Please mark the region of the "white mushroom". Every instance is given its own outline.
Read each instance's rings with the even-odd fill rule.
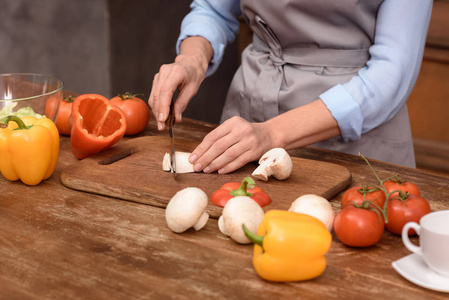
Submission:
[[[189,157],[191,153],[185,152],[176,151],[175,153],[176,165],[176,172],[179,173],[190,173],[195,172],[193,168],[193,165],[189,162],[188,157]],[[163,156],[162,168],[164,171],[168,171],[173,172],[171,160],[172,160],[170,153],[165,153],[164,158]]]
[[[167,205],[165,213],[166,221],[169,228],[176,233],[181,233],[192,227],[197,231],[204,227],[209,217],[205,210],[208,204],[208,197],[201,189],[194,187],[189,187],[177,192]]]
[[[292,171],[292,162],[291,158],[284,148],[273,148],[267,152],[261,157],[259,161],[259,165],[252,174],[255,178],[265,181],[267,181],[270,176],[272,176],[279,180],[283,180],[287,179],[290,175]]]
[[[170,153],[165,153],[164,158],[163,156],[162,169],[165,171],[172,171],[171,162],[171,157]]]
[[[232,198],[227,202],[219,219],[218,223],[220,231],[225,235],[230,237],[239,244],[247,244],[251,242],[246,236],[242,228],[243,223],[251,232],[257,232],[258,226],[262,221],[264,216],[264,212],[260,206],[252,199],[246,196],[237,196]]]
[[[320,196],[311,194],[307,194],[300,197],[295,200],[290,206],[289,211],[306,214],[316,218],[320,220],[326,227],[329,232],[332,232],[333,223],[335,216],[334,210],[328,200]]]

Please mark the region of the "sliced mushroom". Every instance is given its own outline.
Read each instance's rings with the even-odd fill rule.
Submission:
[[[193,166],[189,161],[188,159],[191,153],[185,152],[176,151],[175,153],[176,163],[176,172],[179,173],[190,173],[195,172],[193,168]],[[164,171],[168,171],[173,172],[171,160],[172,160],[170,153],[165,153],[164,158],[163,156],[162,168]]]
[[[239,244],[247,244],[251,242],[246,236],[242,228],[243,223],[251,232],[257,232],[258,226],[262,221],[264,216],[264,212],[260,206],[252,199],[246,196],[235,196],[227,202],[219,219],[218,223],[220,231],[225,235],[230,237]]]
[[[171,230],[177,233],[181,233],[192,227],[197,231],[204,227],[210,216],[205,212],[208,202],[208,197],[201,189],[194,187],[189,187],[177,192],[167,205],[165,213],[166,223]]]
[[[163,158],[162,167],[164,171],[172,171],[171,161],[171,157],[170,153],[165,153],[165,154]]]
[[[252,174],[255,178],[265,181],[267,181],[270,176],[272,176],[279,180],[283,180],[287,179],[290,175],[292,171],[293,164],[290,156],[285,149],[281,148],[273,148],[267,152],[261,157],[259,161],[259,165]]]

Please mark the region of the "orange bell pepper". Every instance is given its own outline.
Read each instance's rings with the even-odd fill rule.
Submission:
[[[75,157],[82,159],[100,152],[113,146],[122,138],[125,133],[126,127],[126,118],[123,112],[117,107],[111,104],[108,98],[101,95],[95,94],[85,94],[77,97],[72,105],[72,112],[71,117],[73,122],[71,132],[71,150]]]

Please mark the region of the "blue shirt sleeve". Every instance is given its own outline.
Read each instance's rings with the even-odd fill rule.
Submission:
[[[349,82],[338,85],[328,90],[320,96],[338,123],[343,141],[349,141],[358,140],[362,134],[391,119],[405,103],[415,84],[420,69],[432,8],[432,0],[385,0],[381,5],[378,13],[374,43],[369,50],[371,57],[366,66],[359,71],[357,76],[353,77]]]
[[[181,32],[177,42],[176,51],[179,55],[181,42],[186,38],[190,36],[202,36],[210,42],[214,52],[213,56],[207,71],[206,76],[213,74],[221,63],[226,45],[234,40],[239,30],[239,22],[237,18],[241,13],[240,5],[240,1],[236,0],[227,1],[221,0],[194,0],[191,5],[191,11],[183,20],[181,26]]]

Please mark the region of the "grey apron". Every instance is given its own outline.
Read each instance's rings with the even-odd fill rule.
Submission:
[[[254,32],[253,43],[246,48],[242,54],[242,63],[232,81],[223,111],[221,122],[234,116],[239,116],[251,122],[262,122],[290,110],[318,99],[319,95],[335,85],[349,81],[359,70],[365,66],[370,57],[368,49],[373,44],[377,12],[383,0],[371,0],[367,1],[351,0],[336,1],[328,0],[241,0],[241,7],[245,19]],[[360,152],[370,158],[411,167],[416,167],[407,108],[405,104],[391,120],[362,135],[358,141],[344,142],[339,136],[311,145],[319,147],[356,155]]]

